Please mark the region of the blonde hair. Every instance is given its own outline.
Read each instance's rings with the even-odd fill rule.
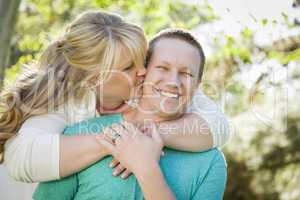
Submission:
[[[119,15],[101,11],[88,11],[78,16],[74,21],[70,23],[62,37],[48,46],[41,56],[36,65],[26,69],[17,79],[12,87],[3,89],[0,98],[0,162],[3,162],[4,143],[11,137],[15,135],[24,121],[33,116],[47,113],[50,105],[56,108],[71,99],[78,99],[87,92],[88,84],[92,80],[103,80],[107,78],[112,66],[116,65],[120,61],[121,49],[124,48],[129,51],[135,64],[139,65],[144,63],[147,46],[147,42],[143,31],[139,26],[126,22]]]

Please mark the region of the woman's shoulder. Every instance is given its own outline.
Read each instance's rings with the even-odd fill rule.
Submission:
[[[66,120],[64,116],[60,114],[56,113],[49,113],[45,114],[33,116],[24,121],[19,131],[20,132],[30,129],[36,129],[34,130],[40,129],[45,131],[49,133],[50,131],[51,133],[53,129],[54,132],[57,132],[56,129],[61,129],[66,126]]]

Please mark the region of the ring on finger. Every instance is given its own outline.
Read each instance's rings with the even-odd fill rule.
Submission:
[[[111,138],[113,143],[115,144],[116,140],[120,137],[122,136],[116,132],[114,132]]]

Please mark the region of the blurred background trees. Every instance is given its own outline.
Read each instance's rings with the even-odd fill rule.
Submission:
[[[11,36],[13,33],[13,28],[15,24],[19,6],[20,2],[20,0],[0,0],[0,28],[1,26],[0,33],[0,47],[1,45],[0,52],[0,83],[4,78],[5,69],[8,65],[8,63],[7,63],[10,51],[10,46]]]
[[[293,200],[300,199],[300,112],[298,96],[300,87],[300,19],[283,9],[287,8],[300,12],[300,2],[291,0],[285,2],[286,6],[280,11],[281,19],[259,18],[253,13],[247,13],[251,25],[231,17],[231,23],[225,20],[226,16],[234,16],[234,7],[226,6],[223,15],[214,9],[214,3],[202,0],[177,1],[167,0],[129,0],[125,1],[117,0],[23,0],[18,8],[19,0],[0,0],[0,46],[0,78],[4,76],[4,85],[12,82],[23,65],[37,58],[53,37],[58,36],[63,30],[64,25],[77,14],[88,9],[104,9],[119,13],[127,19],[143,26],[148,38],[160,30],[170,27],[180,27],[192,30],[198,37],[203,46],[208,58],[205,70],[204,79],[201,86],[207,95],[214,99],[230,117],[234,138],[223,148],[228,162],[228,182],[224,199],[264,199],[269,200],[284,199]],[[263,8],[267,14],[273,8],[272,1],[267,1],[272,3]]]

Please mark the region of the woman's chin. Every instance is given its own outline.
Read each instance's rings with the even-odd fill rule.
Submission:
[[[101,106],[98,107],[98,110],[100,114],[111,114],[120,113],[124,112],[130,108],[125,102],[122,102],[122,103],[114,107],[109,108]]]

